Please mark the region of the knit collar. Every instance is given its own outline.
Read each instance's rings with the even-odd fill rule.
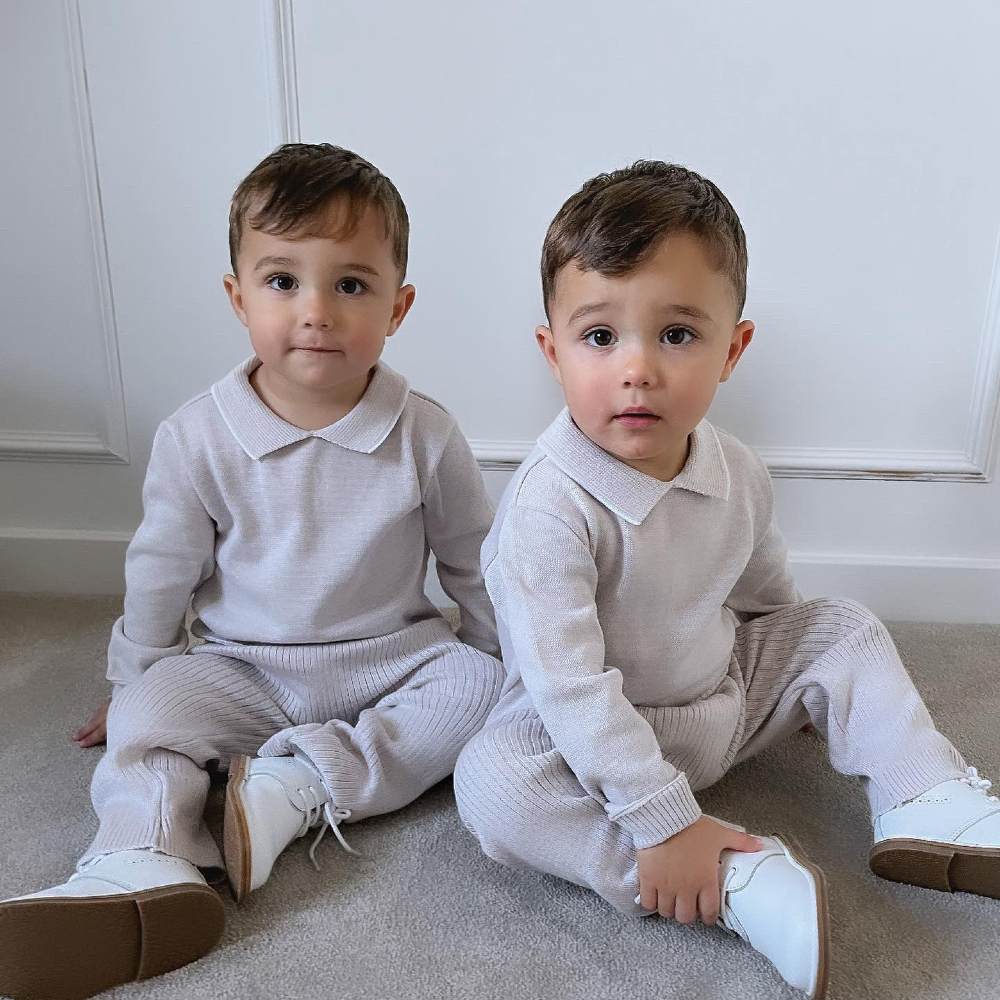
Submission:
[[[259,398],[250,383],[250,376],[261,362],[254,356],[243,362],[211,388],[211,394],[230,431],[247,454],[256,460],[299,441],[315,437],[357,452],[371,453],[385,440],[397,422],[408,399],[409,387],[404,377],[380,361],[365,392],[353,409],[331,425],[315,430],[305,430],[288,423],[268,408]]]
[[[689,456],[683,468],[673,480],[664,482],[632,468],[601,448],[585,435],[572,420],[568,408],[564,409],[539,438],[538,443],[547,456],[566,474],[607,508],[633,525],[639,525],[671,488],[679,488],[726,500],[730,490],[730,475],[717,432],[705,418],[692,430]]]

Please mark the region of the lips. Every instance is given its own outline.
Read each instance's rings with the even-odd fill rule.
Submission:
[[[614,420],[623,426],[634,428],[639,428],[652,426],[660,420],[659,416],[643,408],[630,408],[615,416]]]

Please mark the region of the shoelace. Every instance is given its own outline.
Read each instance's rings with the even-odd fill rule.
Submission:
[[[302,809],[305,814],[305,819],[301,835],[308,829],[322,820],[322,825],[309,850],[309,858],[316,870],[320,870],[315,857],[315,851],[328,830],[332,829],[341,846],[350,854],[361,857],[360,853],[354,849],[347,843],[340,830],[340,823],[350,818],[352,814],[350,810],[342,808],[334,808],[330,802],[321,803],[314,787],[310,785],[305,789],[297,787],[296,792],[300,796]]]
[[[982,791],[985,794],[992,786],[992,782],[988,779],[980,777],[975,767],[967,767],[966,777],[959,779],[974,789]],[[1000,802],[997,796],[987,796],[990,801]]]

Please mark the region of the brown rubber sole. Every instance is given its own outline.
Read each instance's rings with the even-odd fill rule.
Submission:
[[[193,883],[167,886],[135,893],[97,897],[54,897],[0,902],[0,994],[20,1000],[80,1000],[118,985],[159,975],[187,964],[207,954],[218,942],[224,930],[224,907],[217,893],[206,886]]]
[[[245,778],[250,758],[246,756],[232,758],[229,770],[223,826],[223,845],[227,875],[236,902],[241,902],[251,892],[251,855],[249,829],[239,789]]]
[[[816,889],[817,911],[817,922],[819,934],[819,951],[816,990],[810,995],[811,1000],[824,1000],[828,986],[831,945],[831,934],[828,904],[828,893],[825,875],[821,869],[807,858],[802,848],[794,839],[782,834],[775,833],[771,835],[785,845],[789,853],[799,865],[808,870],[814,879]]]
[[[876,875],[894,881],[949,892],[967,892],[1000,899],[1000,849],[969,847],[951,844],[898,838],[884,841],[874,846],[869,855],[869,866]]]

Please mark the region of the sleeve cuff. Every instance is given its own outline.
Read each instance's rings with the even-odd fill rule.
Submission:
[[[186,631],[182,629],[180,639],[169,647],[147,646],[129,639],[124,630],[124,617],[120,617],[114,624],[108,650],[108,662],[107,679],[113,683],[115,692],[124,686],[136,680],[154,663],[163,658],[184,654],[188,647],[188,637]]]
[[[694,796],[685,775],[680,773],[670,784],[646,797],[619,809],[608,809],[609,818],[618,824],[630,834],[637,849],[647,848],[663,842],[693,823],[703,814]]]

